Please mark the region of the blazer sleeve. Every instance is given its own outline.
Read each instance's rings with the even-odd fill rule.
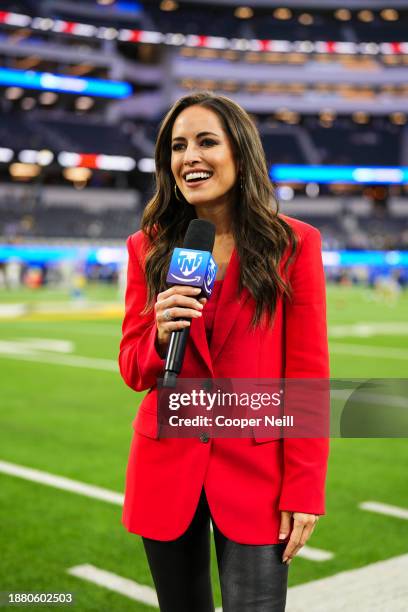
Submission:
[[[157,384],[157,379],[162,373],[164,366],[164,360],[160,357],[155,348],[156,330],[156,324],[153,310],[147,314],[140,314],[145,306],[147,294],[147,288],[143,269],[140,259],[143,255],[143,232],[138,232],[127,239],[128,258],[127,283],[125,298],[125,314],[122,327],[122,338],[120,343],[119,362],[120,373],[128,386],[137,391],[145,390]]]
[[[321,252],[321,238],[318,229],[310,227],[306,233],[301,237],[298,254],[291,270],[290,279],[293,292],[292,299],[285,300],[285,378],[300,379],[304,378],[321,379],[329,379],[329,361],[327,331],[325,280]],[[278,510],[309,513],[321,515],[325,513],[325,483],[329,450],[329,437],[325,438],[284,438],[283,443],[283,478]]]

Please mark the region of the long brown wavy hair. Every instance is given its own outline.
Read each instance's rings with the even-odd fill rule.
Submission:
[[[141,228],[148,237],[150,245],[145,262],[145,272],[148,289],[146,311],[153,307],[156,295],[167,288],[166,277],[173,249],[182,245],[189,222],[196,217],[195,207],[176,199],[174,191],[175,180],[171,170],[171,138],[173,125],[178,115],[185,109],[193,105],[199,105],[211,110],[217,114],[228,136],[241,172],[236,185],[236,204],[234,210],[232,230],[240,263],[239,291],[246,287],[254,298],[256,306],[252,326],[259,324],[264,314],[271,323],[275,311],[278,298],[281,294],[291,295],[291,286],[279,273],[279,263],[286,248],[290,247],[290,254],[284,268],[285,272],[296,251],[296,237],[292,227],[278,215],[279,207],[268,173],[265,155],[257,128],[251,118],[243,108],[227,97],[204,91],[182,97],[172,107],[161,122],[155,148],[156,190],[146,207],[142,219]]]

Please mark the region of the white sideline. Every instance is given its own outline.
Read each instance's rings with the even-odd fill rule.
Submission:
[[[396,506],[379,502],[371,501],[367,501],[359,504],[359,508],[376,513],[382,514],[408,520],[408,509],[403,508]],[[408,608],[408,600],[407,602],[407,610]]]
[[[35,482],[100,500],[116,504],[122,506],[124,499],[124,495],[97,486],[84,483],[64,477],[54,475],[50,473],[22,466],[4,461],[0,461],[0,472],[9,475],[18,477]]]
[[[332,552],[321,549],[315,548],[305,545],[298,551],[297,556],[312,561],[321,562],[326,561],[331,559],[335,556]]]
[[[370,564],[361,568],[345,571],[329,577],[293,587],[288,589],[286,612],[304,612],[309,609],[315,612],[351,612],[357,610],[361,612],[406,612],[408,599],[408,554]]]
[[[139,584],[131,579],[124,578],[111,572],[100,569],[91,564],[83,564],[67,569],[68,574],[78,577],[118,593],[133,600],[158,608],[158,601],[156,592],[153,588]],[[217,608],[214,612],[222,612],[222,608]]]
[[[329,326],[329,336],[334,338],[355,337],[371,337],[381,335],[394,335],[399,336],[408,334],[408,322],[372,322],[368,323],[364,322],[357,322],[353,324],[342,324]]]
[[[329,348],[331,352],[342,354],[349,354],[367,357],[378,358],[402,360],[408,360],[408,351],[406,350],[393,347],[377,347],[369,345],[365,345],[346,343],[335,343],[329,342]]]
[[[0,357],[19,360],[28,361],[36,363],[45,363],[55,365],[59,365],[91,369],[109,371],[119,373],[119,369],[117,361],[100,358],[91,358],[83,356],[73,355],[62,355],[53,353],[37,352],[33,352],[31,353],[25,349],[24,350],[28,352],[18,352],[18,348],[14,349],[14,352],[2,350],[2,346],[0,344]]]
[[[91,564],[83,564],[68,569],[67,573],[116,592],[129,598],[158,608],[158,601],[156,591],[152,588],[147,586],[141,585],[130,579],[125,578],[111,572],[100,569]]]
[[[64,477],[54,475],[49,473],[4,461],[0,461],[0,472],[28,480],[68,491],[122,506],[124,501],[124,495],[119,493],[102,488],[94,485],[90,485]],[[333,557],[333,553],[321,549],[304,546],[298,553],[298,556],[313,561],[325,561]]]
[[[332,576],[293,587],[288,589],[286,612],[304,612],[309,609],[315,612],[348,612],[358,609],[359,612],[406,612],[408,597],[408,584],[406,580],[408,573],[408,555],[403,555],[383,561],[377,562],[361,568],[345,571]],[[157,597],[154,589],[139,584],[134,581],[100,569],[89,564],[72,567],[66,571],[70,574],[119,593],[131,599],[153,606],[158,607]],[[222,612],[222,608],[217,608],[216,612]]]

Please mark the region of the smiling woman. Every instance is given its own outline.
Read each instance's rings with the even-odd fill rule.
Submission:
[[[328,362],[324,279],[319,231],[309,225],[279,214],[258,131],[246,111],[227,97],[201,91],[178,100],[163,119],[157,139],[155,155],[157,189],[144,212],[141,230],[128,238],[129,260],[125,315],[119,361],[125,383],[138,392],[149,388],[137,415],[128,466],[123,521],[129,531],[142,536],[162,612],[214,612],[210,568],[210,519],[213,525],[224,612],[284,612],[289,563],[310,536],[320,514],[324,514],[324,486],[328,449],[327,439],[262,438],[254,424],[251,437],[221,438],[203,422],[200,435],[165,437],[157,422],[158,380],[163,375],[164,361],[172,332],[189,326],[190,331],[180,378],[197,380],[234,379],[327,378]],[[167,286],[166,277],[173,248],[182,245],[191,219],[205,219],[215,226],[214,258],[219,268],[211,300],[199,299],[200,289],[186,286]]]
[[[204,107],[194,105],[182,111],[173,124],[172,139],[171,169],[177,186],[189,204],[200,207],[201,217],[208,211],[208,206],[212,209],[223,207],[230,210],[234,204],[234,188],[237,178],[238,168],[228,135],[225,131],[217,114],[213,111]],[[208,130],[201,131],[204,124]]]

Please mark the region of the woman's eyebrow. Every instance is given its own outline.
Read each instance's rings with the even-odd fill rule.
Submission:
[[[205,135],[213,135],[219,137],[219,135],[212,132],[206,131],[204,131],[197,134],[196,137],[201,137]],[[173,137],[172,142],[176,140],[185,140],[185,138],[181,136],[178,136],[174,138]]]

